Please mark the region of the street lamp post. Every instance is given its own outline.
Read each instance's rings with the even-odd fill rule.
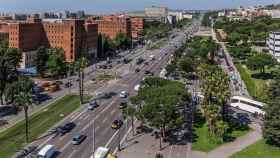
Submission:
[[[93,121],[93,154],[95,151],[95,118]]]

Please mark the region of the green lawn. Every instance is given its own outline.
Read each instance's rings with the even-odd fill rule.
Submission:
[[[248,128],[243,128],[245,127],[239,128],[238,128],[235,126],[230,126],[232,127],[230,131],[228,131],[228,132],[223,143],[218,140],[218,139],[214,137],[209,134],[207,125],[204,119],[200,116],[196,116],[195,124],[194,127],[195,127],[193,137],[192,150],[195,150],[204,152],[208,152],[214,149],[220,145],[224,143],[230,142],[235,140],[236,138],[246,134],[249,130]]]
[[[253,79],[252,74],[258,74],[258,72],[256,71],[251,71],[248,69],[243,65],[239,63],[235,63],[236,66],[241,76],[241,77],[245,83],[247,88],[250,95],[257,99],[261,101],[265,99],[265,91],[266,86],[269,81],[268,79],[260,79],[254,78]]]
[[[58,122],[77,109],[80,105],[79,101],[79,97],[75,95],[68,95],[60,99],[52,104],[36,113],[29,117],[29,122],[30,142],[34,141],[37,138]],[[16,151],[20,149],[25,145],[26,145],[25,140],[25,121],[21,121],[12,127],[0,133],[0,157],[3,158],[10,158]],[[89,98],[88,96],[87,99]]]
[[[280,156],[280,148],[274,147],[266,144],[264,140],[261,140],[254,144],[237,153],[230,158],[279,158]]]

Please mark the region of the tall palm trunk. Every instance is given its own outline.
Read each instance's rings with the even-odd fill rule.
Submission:
[[[132,114],[131,119],[132,131],[133,137],[135,135],[134,124],[134,116]]]
[[[81,75],[82,77],[81,72],[79,69],[78,73],[79,79],[79,92],[80,100],[80,104],[83,104],[83,100],[82,91],[82,80],[81,82],[82,78]]]
[[[28,119],[28,106],[24,106],[25,120],[25,128],[26,142],[30,141],[29,140],[29,134],[28,129],[29,125],[28,122],[29,124]]]

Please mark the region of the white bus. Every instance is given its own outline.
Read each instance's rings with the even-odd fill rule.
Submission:
[[[240,96],[234,96],[231,98],[230,105],[231,106],[245,111],[255,114],[259,114],[263,115],[266,113],[263,111],[263,107],[266,105],[264,103],[260,102]]]

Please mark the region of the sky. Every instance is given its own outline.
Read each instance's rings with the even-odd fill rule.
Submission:
[[[146,7],[157,5],[166,6],[172,9],[212,9],[231,8],[235,8],[241,5],[244,6],[248,6],[262,4],[280,4],[280,0],[0,0],[0,12],[6,12],[13,13],[17,12],[28,13],[46,11],[56,11],[69,10],[71,11],[84,10],[88,13],[108,13],[124,11],[129,11],[142,10]]]

